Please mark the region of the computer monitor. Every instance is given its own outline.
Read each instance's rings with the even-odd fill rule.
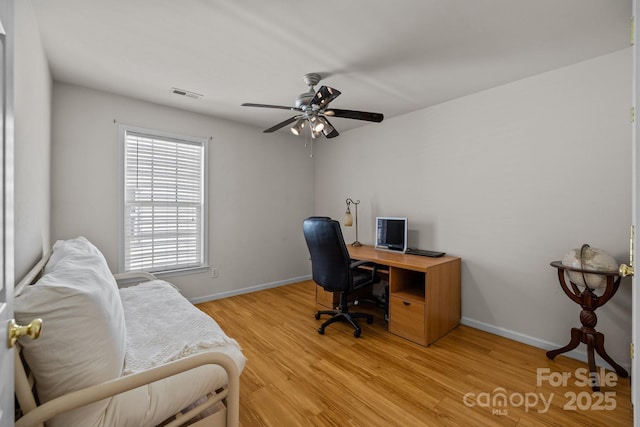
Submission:
[[[376,217],[376,240],[375,249],[382,249],[405,252],[407,248],[407,236],[408,222],[407,218],[399,217]]]

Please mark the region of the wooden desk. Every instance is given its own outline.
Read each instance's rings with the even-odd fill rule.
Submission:
[[[428,346],[454,328],[459,324],[461,315],[461,258],[449,256],[435,258],[378,250],[370,246],[355,247],[348,245],[348,250],[352,259],[371,261],[381,266],[378,271],[382,274],[388,275],[389,289],[389,331],[402,337],[422,345]],[[317,302],[321,304],[321,296],[317,293]]]

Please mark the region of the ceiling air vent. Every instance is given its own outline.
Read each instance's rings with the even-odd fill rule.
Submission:
[[[175,94],[192,98],[197,99],[201,98],[204,95],[178,88],[172,87],[171,92]]]

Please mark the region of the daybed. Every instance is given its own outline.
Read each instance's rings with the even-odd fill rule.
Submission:
[[[16,287],[15,316],[18,323],[26,324],[35,318],[43,319],[42,334],[38,339],[19,338],[16,354],[16,396],[22,415],[16,419],[16,427],[43,425],[59,427],[181,426],[237,426],[239,409],[239,376],[246,361],[236,341],[225,335],[215,321],[192,305],[169,283],[144,274],[149,281],[120,289],[101,252],[84,237],[74,239],[56,242],[53,248]]]

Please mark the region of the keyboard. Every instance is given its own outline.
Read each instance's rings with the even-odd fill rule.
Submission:
[[[417,249],[411,248],[407,248],[406,252],[404,253],[408,254],[431,257],[440,257],[445,255],[445,252],[434,251]]]

